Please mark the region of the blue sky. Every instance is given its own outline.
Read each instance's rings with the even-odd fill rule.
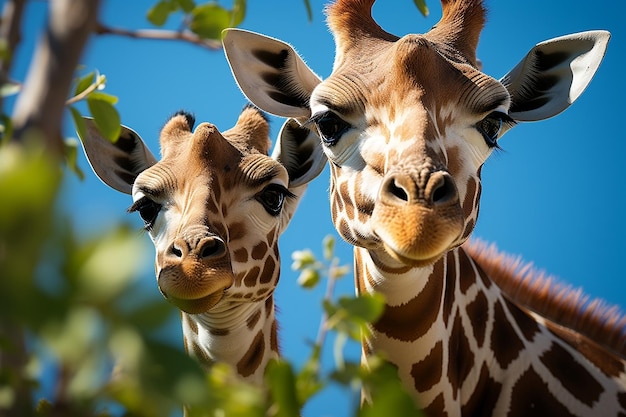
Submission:
[[[623,58],[626,53],[626,27],[622,21],[626,8],[621,1],[532,0],[521,2],[499,2],[487,1],[490,12],[478,51],[485,72],[499,79],[538,41],[582,30],[605,29],[613,33],[607,55],[592,83],[575,104],[563,114],[546,121],[516,126],[500,143],[504,151],[494,154],[482,170],[483,186],[481,212],[474,236],[497,244],[501,250],[518,255],[575,287],[583,287],[589,295],[626,307],[626,275],[621,268],[625,250],[626,222],[623,194],[626,187],[626,138],[620,122],[624,116],[617,99],[625,96]],[[186,109],[196,114],[197,122],[210,121],[223,130],[232,127],[245,100],[236,85],[221,51],[212,52],[179,42],[162,42],[107,36],[93,36],[81,61],[87,69],[96,69],[108,77],[107,91],[119,97],[118,109],[124,123],[140,133],[154,152],[158,153],[157,135],[162,125],[175,110]],[[290,270],[290,253],[308,247],[320,254],[321,241],[328,233],[337,236],[330,220],[328,204],[328,170],[324,171],[309,189],[281,242],[282,276],[277,295],[283,355],[300,365],[309,351],[306,341],[316,338],[323,288],[307,292],[296,285],[296,274]],[[325,1],[311,0],[314,15],[312,22],[308,22],[303,0],[273,1],[249,0],[247,15],[241,27],[282,39],[292,44],[316,73],[323,77],[330,74],[335,47],[322,13]],[[88,177],[81,182],[68,175],[62,201],[83,233],[94,233],[120,221],[131,222],[140,230],[141,220],[125,213],[131,198],[111,190],[95,178],[82,154],[79,162]],[[440,3],[429,0],[430,16],[424,19],[410,0],[388,0],[374,6],[374,16],[383,28],[397,35],[426,31],[440,18]],[[109,25],[130,28],[149,28],[144,12],[157,0],[103,1],[101,20]],[[12,77],[23,81],[36,37],[40,35],[47,2],[28,2],[22,47],[16,58]],[[350,405],[347,392],[336,389],[315,399],[305,411],[304,416],[346,416]],[[142,277],[147,291],[158,295],[151,262],[147,263]],[[352,264],[352,248],[338,241],[338,253],[343,263]],[[352,280],[346,277],[337,287],[336,294],[353,294]],[[181,337],[178,326],[173,324],[170,337],[177,344]],[[356,344],[348,346],[348,357],[357,358],[360,350]],[[272,118],[272,137],[277,134],[283,120]],[[148,236],[144,237],[149,259],[154,254]],[[65,136],[75,136],[70,122],[66,123]],[[325,362],[332,363],[330,344],[326,349]]]

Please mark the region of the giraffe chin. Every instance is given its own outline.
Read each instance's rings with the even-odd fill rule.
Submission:
[[[180,299],[173,297],[166,297],[168,301],[184,312],[190,314],[199,314],[207,312],[215,306],[224,296],[224,291],[219,291],[201,298],[195,299]]]
[[[418,268],[425,267],[433,264],[443,256],[444,252],[442,252],[434,256],[426,257],[417,257],[414,255],[409,255],[401,253],[395,250],[391,247],[386,244],[383,244],[385,251],[390,257],[399,262],[403,264],[411,267]]]

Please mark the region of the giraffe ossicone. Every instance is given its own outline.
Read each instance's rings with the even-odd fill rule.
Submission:
[[[429,416],[507,415],[626,416],[626,319],[613,309],[584,302],[580,294],[557,287],[510,258],[478,244],[466,243],[477,221],[481,191],[480,170],[502,136],[519,122],[542,120],[556,115],[571,105],[587,87],[603,58],[611,35],[604,30],[577,33],[538,43],[501,81],[482,73],[475,52],[486,14],[481,0],[442,0],[443,13],[440,21],[427,33],[398,37],[382,29],[370,15],[374,0],[337,0],[326,9],[336,48],[332,74],[323,81],[310,69],[287,42],[239,29],[227,29],[222,43],[236,81],[249,100],[267,112],[296,119],[317,134],[331,167],[330,203],[332,219],[340,235],[354,246],[356,292],[361,293],[381,292],[387,298],[384,312],[363,342],[364,359],[372,352],[382,353],[397,369],[403,384]]]
[[[257,108],[245,106],[234,127],[222,133],[212,124],[202,123],[194,129],[195,118],[189,113],[179,111],[167,121],[160,134],[161,159],[157,160],[137,133],[124,126],[117,141],[112,143],[101,135],[92,119],[85,118],[85,131],[79,133],[88,160],[96,175],[106,184],[117,191],[132,195],[133,201],[129,211],[139,213],[154,244],[156,253],[155,267],[158,286],[165,298],[180,309],[186,351],[206,365],[219,361],[231,365],[242,378],[256,384],[261,383],[267,362],[279,354],[273,294],[279,279],[280,265],[278,239],[289,223],[310,180],[315,178],[324,164],[317,137],[290,119],[284,124],[272,156],[268,155],[271,144],[267,117]]]

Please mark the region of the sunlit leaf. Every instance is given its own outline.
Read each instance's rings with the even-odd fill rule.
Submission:
[[[90,112],[94,119],[94,123],[100,132],[105,138],[114,143],[118,140],[121,130],[121,123],[119,114],[108,99],[100,99],[102,93],[96,93],[88,95],[87,104]]]
[[[246,0],[234,0],[233,3],[232,16],[230,26],[235,27],[240,25],[245,18],[246,10]]]
[[[6,97],[14,95],[20,92],[21,88],[21,84],[16,82],[12,81],[9,80],[0,86],[0,97]]]
[[[315,264],[316,260],[314,255],[312,251],[308,249],[303,250],[295,251],[292,254],[292,258],[293,262],[291,266],[292,270],[302,270],[306,268]]]
[[[104,101],[112,105],[114,105],[118,102],[118,98],[116,96],[105,93],[98,91],[94,91],[88,95],[88,99]],[[100,76],[103,77],[105,76]]]
[[[367,322],[372,322],[379,318],[384,309],[384,297],[379,293],[372,294],[363,294],[357,297],[341,297],[338,302],[339,306],[346,310],[351,318],[358,318]]]
[[[414,3],[418,9],[422,14],[425,17],[429,15],[429,11],[427,7],[426,2],[425,0],[414,0]]]
[[[78,143],[75,139],[69,138],[64,141],[64,154],[67,165],[71,171],[75,173],[80,180],[84,180],[85,176],[83,172],[78,165]]]
[[[75,126],[75,128],[80,138],[84,138],[87,137],[86,125],[82,115],[75,107],[71,106],[69,108],[71,116]]]
[[[166,0],[161,0],[150,9],[148,10],[147,14],[147,18],[153,25],[158,26],[163,26],[166,22],[168,18],[171,13],[176,11],[176,5],[170,1]]]
[[[230,26],[231,20],[231,12],[215,3],[208,3],[195,8],[191,14],[192,17],[189,26],[190,30],[203,38],[220,40],[222,31]]]
[[[186,13],[190,13],[195,7],[195,2],[192,0],[176,0],[176,1],[181,9]]]
[[[92,71],[79,79],[74,90],[74,94],[75,96],[80,94],[86,90],[94,81],[95,76],[95,72]]]
[[[331,235],[327,235],[323,240],[323,255],[326,260],[331,260],[333,256],[334,252],[335,244],[335,240],[333,236]]]
[[[290,364],[281,360],[277,360],[269,363],[265,374],[267,382],[276,410],[275,417],[291,417],[299,415],[299,407],[296,399],[297,397],[295,389],[295,377]]]
[[[311,268],[307,268],[302,271],[297,280],[297,283],[304,288],[309,289],[314,288],[319,283],[320,279],[320,273],[316,270]]]

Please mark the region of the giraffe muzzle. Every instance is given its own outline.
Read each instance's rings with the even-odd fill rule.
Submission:
[[[450,175],[446,171],[422,172],[415,176],[398,172],[388,174],[383,181],[371,218],[373,229],[388,254],[405,264],[422,265],[433,263],[456,241],[463,231],[464,219],[457,189]]]
[[[234,275],[225,242],[220,238],[214,235],[203,235],[190,238],[178,238],[170,246],[162,260],[162,265],[157,265],[158,275],[157,280],[159,289],[165,298],[180,309],[190,314],[197,314],[206,312],[216,305],[223,297],[225,291],[234,284]]]

